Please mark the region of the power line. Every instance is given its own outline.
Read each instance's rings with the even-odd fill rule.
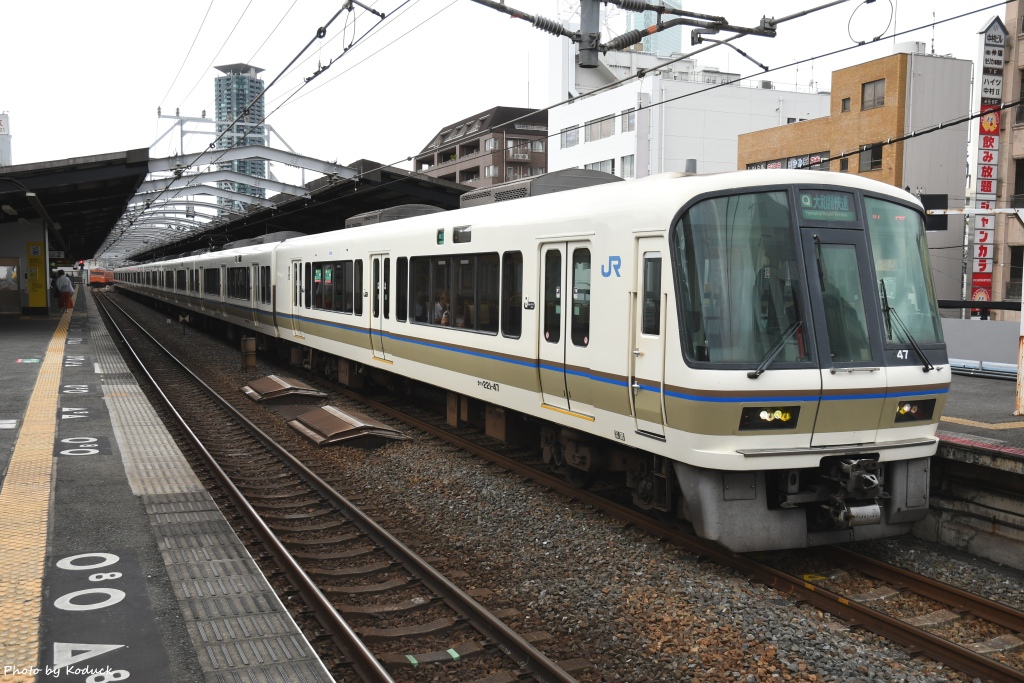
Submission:
[[[206,77],[206,73],[216,60],[244,17],[253,0],[249,0],[245,8],[234,25],[208,66],[202,72],[200,77],[187,94],[181,101],[185,102],[202,80]]]
[[[159,104],[162,104],[169,94],[181,73],[195,45],[207,18],[213,6],[215,0],[211,0],[210,4],[197,31],[192,43],[176,74],[171,84]]]

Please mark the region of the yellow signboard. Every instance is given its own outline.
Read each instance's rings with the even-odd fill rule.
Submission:
[[[27,242],[27,262],[28,266],[26,270],[28,298],[28,307],[33,308],[47,308],[48,277],[45,242]]]

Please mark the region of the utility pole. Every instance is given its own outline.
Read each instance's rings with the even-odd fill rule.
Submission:
[[[581,17],[579,55],[579,66],[583,68],[596,68],[599,63],[600,25],[600,11],[599,0],[581,0]]]

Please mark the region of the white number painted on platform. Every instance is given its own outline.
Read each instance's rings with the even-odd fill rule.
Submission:
[[[60,451],[60,455],[95,455],[99,453],[99,449],[91,447],[81,447],[77,448],[73,448]],[[60,440],[63,444],[95,444],[98,440],[94,437],[71,437]]]
[[[112,670],[114,671],[102,672],[91,675],[86,679],[86,683],[107,683],[110,681],[119,681],[124,680],[130,677],[129,671],[124,670]]]
[[[65,359],[64,367],[80,367],[84,364],[85,360],[85,356],[66,356]]]
[[[89,393],[89,385],[64,385],[62,393],[71,394],[82,394]]]
[[[82,343],[82,338],[74,337],[69,337],[66,343],[69,345],[77,345]]]
[[[72,419],[88,417],[89,414],[87,409],[79,408],[74,408],[64,407],[62,411],[61,419]]]
[[[130,672],[126,670],[112,670],[108,667],[99,671],[95,669],[73,670],[67,667],[127,646],[123,644],[92,644],[53,642],[54,659],[53,666],[57,672],[62,670],[69,674],[92,673],[85,679],[87,683],[105,683],[124,680],[130,678]],[[121,602],[126,594],[120,590],[108,588],[93,588],[65,594],[56,600],[53,606],[66,611],[87,611],[105,608]],[[79,554],[63,558],[56,563],[57,568],[67,570],[90,570],[105,567],[119,562],[119,556],[109,553],[96,552]],[[123,575],[119,572],[94,573],[87,578],[93,582],[119,579]],[[87,604],[76,603],[74,599],[91,595],[106,595],[107,599],[97,603]],[[79,439],[92,439],[92,437],[73,437],[65,441]],[[88,564],[79,564],[84,561]]]
[[[59,568],[67,570],[88,570],[100,568],[115,564],[120,560],[119,556],[108,553],[85,553],[64,558],[58,561],[55,565]],[[87,558],[98,558],[101,560],[93,564],[76,564],[76,562]]]
[[[53,603],[56,608],[67,611],[88,611],[110,607],[122,601],[127,596],[123,591],[111,588],[92,588],[73,592],[63,595]],[[106,599],[99,602],[83,604],[76,603],[74,599],[94,595],[107,595]]]

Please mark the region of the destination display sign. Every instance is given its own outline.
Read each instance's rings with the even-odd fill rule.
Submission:
[[[808,191],[801,191],[800,196],[800,205],[803,220],[853,222],[857,220],[852,194],[840,192]]]

